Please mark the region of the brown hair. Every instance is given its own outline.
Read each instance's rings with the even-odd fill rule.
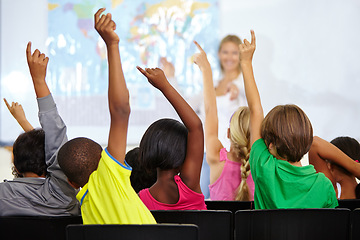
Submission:
[[[224,44],[228,42],[231,42],[237,45],[238,47],[242,42],[242,41],[238,36],[234,35],[228,35],[224,37],[221,41],[218,49],[218,53],[219,53],[223,45]],[[224,70],[222,64],[220,62],[220,66],[222,73]],[[241,71],[241,67],[239,62],[239,68],[238,66],[239,72],[240,73]]]
[[[241,159],[241,167],[240,165],[241,173],[241,182],[239,186],[235,192],[235,200],[242,201],[249,201],[250,199],[249,189],[248,185],[246,181],[250,173],[249,157],[250,153],[250,131],[249,127],[250,119],[250,112],[248,107],[239,107],[237,111],[233,115],[230,121],[230,132],[229,136],[230,140],[234,146],[234,150],[237,157]]]
[[[280,105],[275,107],[267,114],[262,123],[261,130],[261,136],[268,147],[271,142],[275,147],[279,156],[290,162],[296,162],[300,161],[304,154],[308,152],[313,140],[313,131],[311,123],[306,114],[302,110],[302,109],[295,105]]]

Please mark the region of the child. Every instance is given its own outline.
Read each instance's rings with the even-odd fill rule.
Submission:
[[[107,47],[109,68],[109,77],[108,98],[111,121],[107,148],[104,151],[98,143],[86,138],[76,138],[68,142],[60,149],[58,157],[60,165],[71,183],[76,188],[82,187],[77,197],[81,205],[81,211],[84,224],[152,224],[156,223],[150,212],[141,201],[131,186],[130,181],[131,168],[124,159],[125,155],[128,124],[130,111],[129,100],[129,94],[123,74],[119,50],[119,36],[114,32],[116,25],[112,18],[110,13],[100,16],[106,9],[102,8],[95,13],[95,28],[105,42]]]
[[[330,143],[318,137],[314,137],[313,143],[309,152],[309,163],[314,165],[316,170],[325,174],[332,182],[334,187],[338,194],[336,195],[341,199],[356,199],[356,194],[355,190],[358,184],[354,176],[360,177],[360,165],[355,161],[360,159],[360,146],[359,142],[352,138],[348,137],[340,137],[333,139]]]
[[[145,169],[141,166],[139,158],[139,151],[140,153],[139,147],[135,147],[127,152],[125,156],[125,159],[128,164],[132,167],[132,173],[131,171],[130,181],[132,186],[137,194],[140,190],[151,187],[156,181],[157,178],[155,169],[150,169],[152,170]]]
[[[199,48],[200,52],[194,56],[194,62],[199,65],[200,70],[203,72],[205,116],[205,125],[206,159],[210,167],[210,200],[235,200],[248,201],[253,200],[254,188],[255,187],[250,172],[250,166],[248,160],[250,151],[249,110],[247,107],[240,107],[232,116],[230,122],[230,127],[228,130],[228,135],[231,145],[228,153],[218,138],[218,121],[215,89],[214,89],[210,64],[207,59],[206,54],[196,41],[195,45]]]
[[[252,59],[255,48],[255,33],[251,31],[252,38],[250,43],[245,39],[243,44],[240,45],[240,53],[241,65],[243,72],[245,91],[250,111],[250,145],[251,143],[250,162],[251,171],[255,184],[255,188],[254,201],[256,209],[297,208],[333,208],[338,206],[335,192],[330,181],[321,173],[317,173],[312,165],[302,167],[300,161],[303,156],[310,148],[313,138],[312,126],[306,115],[300,108],[295,105],[283,105],[277,106],[270,111],[264,119],[260,98],[254,78],[252,66]]]
[[[15,142],[13,147],[14,163],[17,172],[24,177],[0,183],[0,216],[14,216],[18,215],[35,216],[59,216],[80,215],[79,203],[76,199],[76,192],[69,184],[66,177],[60,168],[56,157],[57,151],[63,143],[67,141],[66,130],[66,126],[59,115],[54,101],[45,80],[47,64],[49,59],[37,49],[31,55],[31,44],[29,41],[26,51],[27,60],[29,67],[39,107],[39,118],[42,129],[31,130],[32,126],[25,123],[21,119],[15,112],[19,109],[19,105],[13,104],[9,109],[22,126],[26,132],[20,135]]]
[[[161,119],[155,122],[147,129],[140,142],[140,158],[145,168],[150,169],[157,169],[157,182],[149,188],[138,192],[141,199],[150,210],[201,210],[206,209],[204,198],[200,188],[200,173],[202,164],[204,147],[204,140],[202,124],[197,115],[187,103],[171,85],[167,80],[162,70],[158,68],[154,69],[147,68],[144,70],[138,66],[139,71],[144,75],[153,86],[161,91],[177,112],[185,126],[181,123],[172,119]]]

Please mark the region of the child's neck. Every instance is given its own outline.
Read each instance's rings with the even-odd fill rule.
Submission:
[[[354,176],[351,176],[345,175],[340,179],[338,179],[338,181],[341,186],[341,194],[340,199],[355,199],[356,197],[355,193],[355,189],[357,185],[357,183]]]

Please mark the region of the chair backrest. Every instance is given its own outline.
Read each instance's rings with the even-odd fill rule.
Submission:
[[[349,239],[349,233],[350,209],[275,209],[273,210],[245,210],[237,211],[235,215],[235,240],[245,240],[249,239],[256,240],[260,239],[265,240],[273,239],[280,240],[286,239],[297,240],[319,240],[323,239],[330,240],[332,239],[337,240],[341,239],[344,240]]]
[[[49,240],[47,239],[58,240],[66,240],[66,226],[70,224],[82,224],[82,220],[81,216],[58,217],[30,216],[15,216],[13,217],[0,217],[0,229],[1,239],[10,239],[14,240],[19,239],[23,240],[24,239]]]
[[[239,210],[247,210],[254,209],[254,202],[252,201],[217,201],[207,200],[205,201],[208,210],[228,210],[232,212],[234,214]]]
[[[339,206],[336,208],[347,208],[351,210],[353,210],[357,208],[360,208],[360,199],[339,199],[338,202]]]
[[[184,224],[146,224],[144,225],[69,225],[67,228],[67,240],[112,240],[116,239],[127,240],[169,240],[167,239],[176,240],[198,240],[198,228],[196,225]]]
[[[152,210],[151,212],[158,223],[169,223],[192,224],[196,224],[199,228],[199,240],[219,240],[217,239],[225,240],[233,240],[232,215],[231,211],[209,210],[178,210],[180,211],[172,210]]]
[[[360,208],[358,209],[356,209],[351,212],[350,223],[351,228],[350,233],[350,239],[355,240],[356,240],[360,239]]]

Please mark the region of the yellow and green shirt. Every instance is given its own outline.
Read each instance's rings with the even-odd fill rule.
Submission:
[[[130,184],[131,167],[125,162],[126,166],[122,164],[109,154],[106,148],[102,153],[98,168],[91,174],[88,182],[80,191],[77,195],[77,199],[80,201],[81,207],[81,211],[84,224],[155,224],[156,222],[154,218],[150,212],[140,199]]]

